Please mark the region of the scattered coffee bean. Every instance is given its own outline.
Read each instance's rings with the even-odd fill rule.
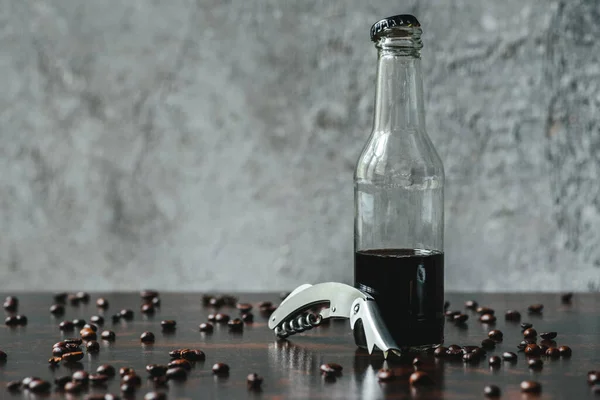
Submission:
[[[226,314],[221,313],[217,313],[215,316],[215,322],[220,323],[226,323],[229,321],[230,317]]]
[[[549,340],[553,339],[557,337],[557,332],[543,332],[545,333],[540,333],[539,336],[543,339],[549,339]]]
[[[541,314],[543,310],[544,307],[543,304],[533,304],[528,307],[528,312],[531,314]]]
[[[62,355],[71,352],[65,348],[67,347],[61,346],[55,346],[54,348],[53,346],[52,352],[53,356],[58,357],[62,357]]]
[[[63,305],[59,304],[55,304],[51,306],[49,310],[51,314],[56,316],[60,316],[64,315],[65,309]]]
[[[199,325],[199,328],[200,332],[204,332],[209,333],[213,332],[214,328],[213,324],[209,323],[203,323]]]
[[[238,302],[238,298],[232,295],[228,295],[226,294],[222,296],[222,298],[223,304],[230,307],[234,307],[237,303]]]
[[[23,315],[16,315],[16,317],[15,317],[17,325],[23,326],[27,325],[28,321],[27,317]]]
[[[131,320],[134,318],[134,314],[133,310],[129,309],[122,309],[119,313],[122,319],[127,320]]]
[[[559,349],[555,347],[551,347],[546,350],[545,353],[546,356],[552,358],[556,358],[560,357],[560,353]]]
[[[46,393],[50,391],[51,387],[51,383],[47,381],[39,379],[35,379],[30,382],[27,387],[33,393]]]
[[[9,312],[16,312],[18,307],[18,300],[16,297],[12,296],[7,296],[3,304],[4,309]]]
[[[53,295],[53,298],[56,303],[64,304],[67,300],[67,298],[69,294],[66,292],[61,292]]]
[[[531,339],[535,339],[537,336],[537,331],[533,328],[527,328],[523,333],[524,338]]]
[[[500,397],[501,393],[501,391],[499,387],[495,385],[488,385],[484,387],[484,396],[489,397]]]
[[[384,382],[393,380],[395,377],[393,370],[385,368],[378,370],[377,377],[380,382]]]
[[[140,296],[143,300],[150,301],[154,298],[158,297],[159,295],[158,291],[154,290],[143,290],[140,292]]]
[[[159,388],[161,388],[168,387],[166,373],[165,371],[165,375],[162,376],[152,377],[152,381],[154,385],[154,387]]]
[[[115,333],[112,331],[108,330],[104,330],[101,334],[101,338],[106,341],[115,341],[116,337]]]
[[[489,339],[486,339],[482,340],[481,345],[484,349],[493,349],[496,347],[496,343],[494,340],[487,338]]]
[[[96,306],[101,309],[107,309],[109,306],[109,302],[104,298],[98,298],[96,301]]]
[[[445,311],[444,315],[450,320],[453,320],[454,316],[461,314],[461,313],[462,312],[454,310],[456,311],[447,310],[449,311]]]
[[[573,294],[572,292],[569,292],[562,295],[561,296],[561,302],[564,304],[570,304],[572,300]]]
[[[134,373],[130,374],[127,374],[122,377],[121,382],[123,384],[128,384],[133,385],[137,387],[141,386],[141,378],[137,375]]]
[[[264,302],[260,302],[258,305],[259,308],[268,308],[273,306],[272,302],[268,301],[262,301]]]
[[[9,381],[6,385],[6,389],[10,392],[17,392],[21,390],[21,381]]]
[[[188,371],[190,371],[192,367],[191,363],[187,360],[180,358],[181,359],[176,359],[169,362],[168,364],[168,368],[182,368]]]
[[[471,353],[463,354],[462,358],[465,363],[475,363],[479,361],[480,361],[481,358],[480,353],[476,352]]]
[[[100,347],[98,342],[94,340],[90,341],[86,344],[86,349],[88,353],[98,353],[100,349]]]
[[[462,347],[455,344],[450,344],[452,345],[448,346],[448,350],[462,350]]]
[[[95,331],[93,329],[89,328],[83,328],[85,329],[81,329],[80,334],[81,338],[86,341],[96,340],[97,339],[97,335]]]
[[[517,361],[518,358],[517,354],[516,354],[512,352],[503,352],[502,357],[504,361],[513,362]]]
[[[120,389],[122,393],[127,395],[134,394],[136,390],[136,386],[132,384],[124,383],[122,385],[121,383]]]
[[[450,306],[450,302],[449,301],[445,301],[444,303],[444,307],[443,309],[444,311],[448,310]],[[283,297],[282,300],[284,299]]]
[[[115,314],[111,316],[111,319],[113,324],[118,323],[121,319],[121,315],[119,314]]]
[[[80,351],[76,351],[78,352],[65,353],[67,354],[62,355],[62,361],[67,363],[71,363],[76,362],[80,360],[84,357],[84,353]]]
[[[83,329],[90,329],[95,332],[99,331],[98,330],[98,326],[94,324],[93,324],[88,323],[83,326]]]
[[[446,352],[446,356],[452,358],[457,358],[462,357],[463,354],[462,349],[452,349],[448,348],[448,349]]]
[[[82,383],[78,382],[70,381],[72,382],[67,382],[63,388],[64,391],[68,393],[75,394],[81,393],[84,389],[84,385]]]
[[[180,368],[169,368],[166,373],[166,375],[167,379],[172,380],[183,380],[187,379],[187,371],[183,368],[178,367]]]
[[[135,372],[133,368],[129,367],[121,367],[119,370],[119,374],[122,378],[123,377],[126,375],[135,374]]]
[[[176,328],[176,321],[174,320],[162,320],[161,322],[161,326],[163,331],[174,331]]]
[[[87,383],[89,379],[89,375],[86,371],[80,370],[76,371],[72,374],[72,380],[78,382],[83,383]]]
[[[254,315],[250,312],[242,314],[241,318],[244,323],[250,323],[254,322]]]
[[[80,328],[80,329],[84,327],[87,322],[85,320],[81,319],[74,319],[72,322],[74,326]]]
[[[99,366],[96,370],[97,374],[102,374],[110,377],[115,376],[116,372],[115,368],[111,365],[107,364],[104,364]]]
[[[474,357],[484,358],[487,353],[486,350],[485,350],[481,348],[477,348],[470,353],[468,354],[474,354]]]
[[[152,364],[146,366],[146,370],[150,375],[154,377],[163,376],[165,375],[168,368],[166,365]]]
[[[181,351],[180,355],[182,359],[194,362],[197,361],[204,361],[206,356],[204,352],[200,350],[193,349],[193,350],[189,349],[185,349]]]
[[[156,297],[151,300],[151,303],[154,307],[159,308],[161,305],[161,301],[159,297]]]
[[[107,380],[110,378],[106,375],[100,374],[98,373],[94,373],[96,374],[89,374],[89,382],[93,385],[102,385],[107,382]]]
[[[141,313],[148,315],[156,313],[155,312],[155,308],[153,304],[149,303],[146,303],[141,306]]]
[[[182,350],[186,350],[184,349],[176,349],[169,352],[169,356],[173,359],[177,359],[181,358],[181,354]]]
[[[478,303],[476,301],[472,300],[469,300],[465,302],[465,308],[469,309],[474,310],[478,307]]]
[[[588,371],[587,376],[587,380],[589,385],[593,385],[598,384],[600,383],[600,371],[599,371],[591,370],[593,371]]]
[[[243,328],[244,324],[242,320],[238,318],[236,318],[229,321],[228,322],[228,326],[230,331],[235,332],[239,332],[243,331]]]
[[[144,399],[145,400],[167,400],[167,394],[163,392],[149,392],[145,394]]]
[[[247,385],[249,389],[258,389],[262,385],[263,379],[262,377],[255,373],[250,373],[247,377],[246,382],[247,380]]]
[[[140,341],[144,343],[154,343],[155,341],[155,335],[151,332],[145,331],[147,332],[143,332],[140,337]]]
[[[77,293],[76,292],[76,297],[83,303],[88,303],[90,298],[90,295],[86,292],[81,291]]]
[[[507,310],[505,314],[505,320],[510,321],[518,322],[521,318],[521,316],[520,312],[513,310]]]
[[[517,347],[519,350],[523,350],[530,344],[535,344],[537,340],[533,339],[523,339]]]
[[[217,375],[225,375],[229,373],[229,367],[227,364],[218,362],[219,363],[215,363],[212,368],[213,373]]]
[[[495,315],[491,314],[484,314],[480,316],[479,321],[485,323],[492,324],[496,322],[496,318]]]
[[[412,365],[416,367],[417,366],[421,365],[423,362],[423,360],[419,357],[415,357],[412,362]]]
[[[495,310],[492,309],[488,307],[478,307],[476,310],[477,313],[481,315],[490,314],[495,314]]]
[[[41,378],[32,376],[29,376],[22,379],[21,383],[24,388],[27,388],[32,381],[37,380],[41,380]]]
[[[448,349],[447,348],[443,346],[438,346],[434,351],[434,356],[437,357],[443,357],[445,356]]]
[[[572,351],[570,347],[568,346],[563,345],[563,346],[558,347],[559,352],[561,357],[566,358],[571,357],[572,353]]]
[[[268,307],[263,307],[259,308],[261,314],[266,317],[270,316],[277,308],[277,306],[273,305],[272,305]]]
[[[63,357],[53,357],[49,358],[48,362],[50,365],[51,366],[55,366],[57,365],[61,362],[62,358]]]
[[[209,301],[209,305],[213,307],[218,308],[224,305],[223,299],[220,297],[211,297]]]
[[[520,325],[522,330],[525,331],[525,330],[533,327],[534,326],[530,323],[526,322],[522,322]]]
[[[424,386],[432,384],[433,382],[429,375],[426,373],[422,371],[415,371],[410,375],[409,379],[409,383],[413,386]]]
[[[81,300],[74,294],[68,294],[67,299],[68,302],[73,306],[77,306],[80,304]]]
[[[464,354],[466,354],[471,353],[480,348],[477,346],[470,346],[466,345],[468,346],[463,346],[461,349],[463,353]]]
[[[491,356],[490,358],[489,356],[488,362],[490,366],[497,366],[501,364],[501,358],[498,356]]]
[[[528,359],[528,365],[530,369],[532,369],[539,370],[543,368],[543,361],[539,358]]]
[[[496,330],[492,330],[488,333],[488,337],[493,340],[496,341],[502,341],[503,339],[503,332],[495,329]]]
[[[103,317],[98,315],[95,315],[90,318],[90,322],[97,325],[103,325],[104,323],[104,319]]]
[[[17,319],[16,316],[7,316],[5,320],[5,325],[10,326],[16,326],[19,324]]]
[[[527,393],[540,393],[541,391],[541,386],[538,382],[532,381],[524,381],[520,383],[521,390],[522,392]]]
[[[470,317],[466,314],[461,313],[461,314],[454,315],[453,320],[454,322],[458,323],[462,323],[466,322],[469,318]]]
[[[72,343],[62,342],[64,343],[62,347],[66,348],[66,352],[82,351],[78,343]]]
[[[541,353],[541,347],[536,344],[530,344],[525,347],[524,351],[527,356],[539,356]]]
[[[247,313],[251,311],[253,307],[252,304],[248,303],[238,303],[236,306],[236,307],[242,314]]]

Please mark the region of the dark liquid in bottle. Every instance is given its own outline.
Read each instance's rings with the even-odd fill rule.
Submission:
[[[444,256],[442,252],[417,249],[378,249],[355,252],[355,287],[374,296],[385,323],[399,347],[416,347],[439,344],[443,342],[444,319],[443,315],[444,293]]]

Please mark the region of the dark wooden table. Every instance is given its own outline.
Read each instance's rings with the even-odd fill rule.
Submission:
[[[517,351],[516,346],[522,338],[520,324],[504,321],[505,309],[521,310],[523,321],[532,322],[539,332],[558,331],[557,343],[569,345],[573,350],[572,357],[544,361],[544,369],[538,372],[529,370],[522,352],[515,364],[503,363],[499,369],[491,370],[485,361],[475,365],[467,365],[460,361],[446,361],[426,356],[423,368],[434,378],[435,386],[412,390],[407,380],[414,367],[404,360],[387,361],[399,377],[391,383],[379,383],[375,372],[385,364],[381,356],[371,356],[355,348],[348,322],[335,322],[292,337],[287,341],[277,341],[266,325],[266,318],[255,311],[255,323],[246,326],[242,334],[230,333],[226,326],[217,326],[213,334],[199,333],[198,326],[214,310],[203,306],[200,294],[162,293],[162,306],[152,318],[139,313],[141,300],[138,294],[93,294],[88,305],[66,306],[66,315],[54,318],[48,310],[53,301],[52,294],[35,294],[3,293],[2,299],[9,294],[17,296],[20,301],[18,313],[28,316],[28,324],[23,327],[0,326],[0,349],[8,354],[8,360],[0,363],[0,399],[31,398],[25,393],[11,394],[3,388],[6,382],[33,375],[48,380],[71,373],[78,368],[91,372],[100,364],[109,363],[117,367],[132,366],[144,380],[136,396],[142,400],[145,393],[153,389],[152,383],[146,380],[145,365],[153,363],[166,364],[169,360],[168,351],[178,348],[197,348],[206,352],[206,361],[197,363],[185,383],[170,382],[167,392],[170,399],[233,399],[244,398],[261,399],[305,398],[372,399],[385,398],[408,399],[481,399],[485,384],[496,384],[502,389],[502,398],[581,399],[596,398],[586,381],[587,370],[600,369],[600,294],[575,294],[571,305],[562,305],[559,294],[448,294],[452,309],[463,309],[464,300],[471,299],[495,309],[499,317],[494,328],[504,331],[504,341],[487,355],[500,354],[504,351]],[[94,355],[86,354],[81,363],[71,367],[62,365],[53,370],[47,363],[53,344],[62,338],[76,336],[76,332],[64,335],[58,329],[59,321],[77,318],[87,319],[96,314],[108,316],[103,328],[115,330],[117,337],[114,343],[101,342],[100,354]],[[491,328],[479,322],[473,313],[464,329],[450,323],[446,325],[446,344],[478,345]],[[343,375],[334,382],[326,382],[320,374],[319,367],[324,362],[335,362],[344,366]],[[521,394],[519,385],[522,380],[536,380],[542,384],[542,393],[538,395]],[[248,391],[245,376],[254,371],[265,377],[261,391]],[[111,323],[110,316],[123,308],[132,308],[135,312],[134,321]],[[265,300],[280,301],[277,294],[239,294],[239,300],[254,303]],[[215,377],[210,368],[216,362],[226,362],[232,367],[228,377]],[[171,334],[161,333],[160,321],[164,319],[176,319],[178,328]],[[528,316],[526,306],[534,303],[543,303],[545,307],[542,316]],[[107,389],[93,389],[91,393],[105,392],[119,394],[119,378],[109,382]],[[142,345],[139,338],[143,331],[155,332],[156,342],[152,345]],[[101,296],[110,300],[110,308],[102,313],[96,308],[95,299]],[[219,311],[235,316],[238,312],[232,308],[223,308]],[[49,398],[65,398],[64,394],[53,391]]]

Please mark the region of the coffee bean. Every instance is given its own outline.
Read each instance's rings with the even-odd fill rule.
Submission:
[[[219,363],[215,363],[212,368],[213,373],[217,375],[225,375],[229,373],[229,367],[227,364],[218,362]]]
[[[67,351],[68,352],[81,351],[81,349],[78,343],[72,342],[73,343],[66,342],[65,341],[63,346]]]
[[[197,361],[204,361],[206,356],[205,355],[201,350],[196,350],[184,349],[186,350],[182,350],[180,354],[181,358],[190,361],[194,362]]]
[[[135,374],[135,372],[133,368],[129,367],[121,367],[119,370],[119,375],[122,377],[127,376],[125,375]]]
[[[28,389],[33,393],[46,393],[50,391],[51,387],[51,383],[47,381],[39,379],[36,379],[31,381],[28,385]]]
[[[0,350],[0,361],[4,361],[7,360],[7,354],[3,351]]]
[[[115,341],[116,337],[115,333],[112,331],[108,330],[104,330],[101,334],[101,338],[106,341]]]
[[[523,350],[530,344],[535,344],[537,340],[533,339],[523,339],[517,347],[519,350]]]
[[[17,310],[18,306],[18,300],[16,297],[12,296],[7,296],[3,304],[4,309],[9,312],[14,312]]]
[[[67,363],[71,363],[76,362],[80,360],[84,357],[84,353],[80,351],[76,351],[78,352],[73,352],[64,354],[62,357],[62,361]]]
[[[481,345],[484,349],[492,349],[496,347],[496,343],[494,340],[487,338],[489,339],[486,339],[482,340]]]
[[[518,357],[515,353],[511,352],[503,352],[502,357],[504,361],[513,362],[517,361]]]
[[[98,315],[95,315],[91,317],[90,320],[91,323],[99,325],[103,325],[104,323],[104,319],[103,317]]]
[[[464,355],[465,354],[469,354],[480,348],[477,346],[463,346],[461,349]]]
[[[444,304],[443,310],[445,311],[449,309],[450,305],[450,302],[449,301],[445,301]],[[283,297],[282,300],[284,299]]]
[[[530,369],[532,369],[539,370],[543,368],[543,361],[539,358],[528,359],[528,365]]]
[[[208,305],[212,306],[213,307],[218,308],[224,305],[223,299],[220,297],[211,297],[209,300]]]
[[[480,354],[476,352],[472,353],[463,354],[462,358],[465,363],[474,363],[480,361]]]
[[[557,332],[543,332],[545,333],[540,333],[539,336],[543,339],[553,339],[557,337]]]
[[[155,308],[153,304],[149,303],[146,303],[141,306],[141,311],[143,314],[150,315],[155,313]]]
[[[258,389],[262,385],[263,379],[262,377],[255,373],[250,373],[247,377],[247,385],[249,389]]]
[[[448,349],[447,348],[443,346],[438,346],[434,351],[434,356],[437,357],[443,357],[445,356]]]
[[[61,362],[62,358],[63,357],[53,357],[49,358],[48,362],[50,365],[51,366],[55,366],[57,365]]]
[[[488,333],[488,337],[493,340],[498,341],[502,341],[503,339],[503,332],[495,329],[496,330],[492,330]]]
[[[66,292],[61,292],[53,295],[53,298],[56,303],[64,304],[67,300],[69,294]]]
[[[176,359],[169,362],[168,364],[168,368],[184,368],[185,370],[190,371],[192,367],[191,363],[187,360],[183,359],[179,358],[181,359]]]
[[[533,304],[528,307],[528,312],[531,314],[541,314],[543,310],[544,307],[543,304]]]
[[[238,298],[232,295],[231,295],[226,294],[222,296],[222,300],[225,306],[234,307],[237,303],[238,302]]]
[[[83,326],[83,329],[90,329],[95,332],[99,331],[98,330],[98,326],[94,324],[93,324],[88,323]]]
[[[378,370],[377,377],[380,382],[384,382],[393,380],[395,377],[393,370],[385,368]]]
[[[80,370],[75,372],[72,375],[72,380],[78,382],[83,383],[87,383],[89,379],[89,375],[86,371]]]
[[[49,310],[51,314],[56,316],[60,316],[64,315],[65,309],[63,305],[57,304],[55,304],[51,306]]]
[[[99,366],[96,370],[97,374],[102,374],[110,377],[115,376],[116,372],[115,368],[111,365],[107,364],[104,364]]]
[[[230,317],[226,314],[221,313],[217,313],[215,316],[215,322],[220,323],[226,323],[229,321]]]
[[[524,338],[531,339],[535,339],[537,336],[537,331],[533,328],[527,328],[523,333]]]
[[[103,374],[96,373],[94,374],[90,374],[89,377],[89,382],[93,385],[102,385],[107,382],[109,378],[108,376]]]
[[[71,376],[61,376],[63,377],[55,378],[54,381],[55,383],[58,388],[63,388],[66,384],[72,380]]]
[[[140,293],[140,297],[144,300],[150,301],[151,300],[159,296],[159,293],[155,290],[142,290]]]
[[[452,358],[457,358],[462,357],[463,354],[462,349],[451,349],[449,348],[446,352],[446,356]]]
[[[145,400],[167,400],[167,395],[163,392],[149,392],[145,394],[144,399]]]
[[[570,304],[573,296],[573,293],[571,292],[569,292],[562,295],[561,296],[561,302],[564,304]]]
[[[74,326],[81,329],[82,328],[86,325],[87,322],[85,320],[81,319],[74,319],[72,322]]]
[[[67,302],[73,306],[77,306],[80,304],[81,300],[81,299],[76,296],[76,294],[68,294],[67,298]]]
[[[461,314],[454,315],[453,320],[454,322],[459,323],[463,323],[467,321],[469,317],[467,314],[465,314],[461,313]]]
[[[530,323],[526,322],[522,322],[520,325],[522,330],[525,331],[525,330],[533,327],[534,326]]]
[[[61,356],[69,352],[66,348],[67,347],[59,346],[55,346],[54,348],[53,346],[52,352],[53,356],[58,357],[63,357]]]
[[[120,389],[122,393],[127,395],[132,394],[134,394],[136,390],[137,389],[135,385],[126,383],[122,383],[124,384],[121,384]]]
[[[520,321],[521,317],[521,316],[520,312],[513,310],[507,310],[505,314],[505,320],[509,321],[513,321],[517,322]]]
[[[453,320],[455,318],[453,317],[462,313],[460,311],[456,311],[446,310],[444,314],[449,320]]]
[[[67,382],[63,388],[64,391],[68,393],[75,394],[81,393],[84,389],[84,385],[82,383],[76,382],[70,381],[72,382]]]
[[[163,331],[174,331],[176,328],[176,321],[174,320],[162,320],[161,322],[161,326]]]
[[[270,316],[277,308],[277,306],[273,305],[272,305],[268,307],[260,307],[259,310],[261,314],[262,315],[266,317]]]
[[[501,364],[501,358],[498,356],[491,356],[490,358],[489,356],[488,362],[490,366],[497,366]]]
[[[538,382],[532,381],[524,381],[520,383],[521,390],[522,392],[527,393],[540,393],[541,391],[541,386]]]
[[[29,376],[22,379],[21,383],[24,388],[27,388],[32,381],[37,380],[41,380],[41,378],[32,376]]]
[[[468,354],[473,354],[474,356],[472,357],[476,357],[483,358],[487,354],[486,350],[485,350],[481,348],[477,348],[470,353]]]
[[[413,386],[422,386],[431,385],[433,382],[429,375],[426,373],[422,371],[415,371],[410,375],[409,379],[409,383]]]
[[[109,306],[109,302],[104,298],[98,298],[96,301],[96,306],[101,309],[107,309]]]
[[[417,366],[421,365],[423,362],[421,358],[419,357],[415,357],[412,362],[412,365],[416,367]]]
[[[252,304],[248,303],[238,303],[236,306],[237,309],[242,313],[247,313],[251,311],[253,307]]]
[[[550,348],[549,348],[545,351],[545,355],[548,357],[552,358],[556,358],[560,357],[560,352],[558,348],[554,347]]]
[[[17,325],[23,326],[27,325],[28,321],[27,317],[23,315],[16,315],[16,317],[15,317]]]
[[[242,314],[241,318],[244,323],[250,323],[254,322],[254,315],[251,313],[250,312]]]
[[[203,323],[199,325],[199,330],[202,332],[206,332],[208,333],[213,332],[214,328],[214,325],[210,323]]]
[[[548,339],[544,339],[540,341],[540,346],[544,346],[547,348],[553,347],[557,347],[557,342],[553,340]]]
[[[184,349],[177,349],[169,352],[169,356],[173,359],[177,359],[181,358],[181,354],[182,350],[186,350]]]
[[[536,344],[530,344],[525,347],[524,351],[527,356],[539,356],[541,353],[541,347]]]
[[[17,316],[7,316],[5,320],[5,325],[10,326],[17,326],[19,323],[16,317]]]
[[[77,293],[76,292],[76,297],[83,303],[88,303],[90,298],[90,296],[88,293],[81,291]]]
[[[121,382],[123,384],[128,384],[133,385],[137,387],[141,386],[141,378],[137,375],[134,373],[130,374],[127,374],[122,377]]]
[[[151,376],[155,377],[159,376],[163,376],[165,375],[168,368],[166,365],[152,364],[146,366],[146,370],[150,375]]]
[[[82,339],[86,341],[95,340],[97,339],[97,335],[95,331],[93,329],[89,328],[85,328],[80,331],[80,335]]]
[[[134,316],[134,314],[133,310],[129,309],[122,309],[119,313],[121,318],[128,321],[131,320],[133,320]]]
[[[119,314],[115,314],[111,316],[111,319],[113,324],[118,323],[121,319],[121,315]]]
[[[169,368],[166,373],[166,375],[167,379],[172,380],[183,380],[187,379],[187,371],[183,368],[178,367],[180,368]]]
[[[480,316],[479,321],[485,323],[492,324],[496,322],[496,318],[495,315],[491,314],[484,314]]]
[[[270,301],[262,301],[264,302],[260,302],[258,305],[259,308],[269,308],[273,306],[272,302]]]
[[[90,341],[86,344],[86,348],[88,353],[98,353],[100,349],[99,343],[97,341],[93,340],[91,341]]]
[[[455,344],[450,344],[452,345],[448,346],[448,350],[462,350],[462,347]]]
[[[490,314],[495,314],[495,310],[492,309],[488,307],[478,307],[476,310],[477,313],[481,315]]]
[[[572,353],[571,347],[563,345],[558,348],[559,352],[561,357],[566,358],[571,357]]]
[[[501,393],[501,391],[499,387],[494,385],[488,385],[484,387],[484,396],[489,397],[500,397]]]
[[[600,371],[596,371],[592,370],[593,371],[588,371],[587,376],[587,380],[589,385],[593,385],[598,384],[600,383]]]
[[[161,305],[161,301],[159,297],[156,297],[151,300],[151,303],[154,307],[159,308]]]
[[[465,302],[465,308],[469,309],[474,310],[478,307],[478,303],[476,301],[472,300],[469,300]]]
[[[143,332],[140,337],[140,341],[144,343],[154,343],[155,341],[155,335],[151,332],[145,331],[147,332]]]
[[[236,318],[229,321],[228,322],[228,326],[230,331],[233,332],[239,332],[243,331],[243,327],[244,325],[242,320],[238,318]]]
[[[21,381],[9,381],[6,385],[6,389],[10,392],[16,392],[21,390]]]
[[[152,377],[152,381],[154,385],[155,388],[159,388],[168,387],[166,373],[165,371],[165,375],[161,376]]]

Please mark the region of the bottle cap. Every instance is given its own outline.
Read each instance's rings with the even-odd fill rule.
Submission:
[[[377,22],[371,27],[370,32],[370,37],[372,41],[377,41],[381,34],[395,27],[415,28],[419,28],[420,24],[416,17],[412,15],[408,14],[403,14],[385,18]]]

